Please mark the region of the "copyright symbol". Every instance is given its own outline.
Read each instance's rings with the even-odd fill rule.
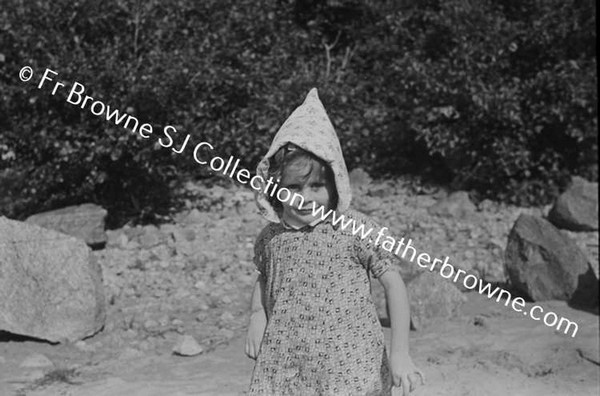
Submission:
[[[21,81],[26,82],[30,80],[33,76],[33,69],[29,66],[25,66],[20,70],[19,75],[19,79],[20,77]]]

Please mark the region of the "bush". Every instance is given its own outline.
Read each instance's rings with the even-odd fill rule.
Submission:
[[[595,4],[590,1],[505,2],[445,2],[435,11],[417,9],[400,15],[398,33],[404,42],[422,42],[417,51],[408,43],[406,53],[409,59],[401,68],[408,71],[403,79],[407,86],[418,86],[419,93],[415,92],[415,116],[409,118],[417,139],[426,143],[430,154],[438,154],[452,174],[456,185],[461,188],[474,189],[484,196],[520,203],[542,203],[554,196],[570,174],[579,174],[597,181],[597,87],[595,48]],[[416,20],[427,20],[427,27],[415,36],[406,27]]]
[[[353,28],[345,30],[336,26],[338,20],[323,10],[311,25],[325,36],[333,30],[341,33],[354,55],[350,68],[340,83],[332,84],[335,95],[350,105],[337,103],[331,107],[340,117],[339,123],[346,134],[345,149],[354,165],[370,159],[377,171],[394,173],[406,171],[436,175],[458,189],[472,190],[478,196],[522,204],[539,204],[548,202],[574,173],[597,181],[597,93],[595,17],[595,3],[591,1],[544,1],[500,2],[455,0],[430,2],[395,2],[379,8],[377,16],[373,17],[373,7],[363,13],[364,22],[357,27],[356,19],[347,24]],[[340,60],[344,52],[341,47],[337,55]],[[324,7],[322,2],[313,7],[318,9]],[[365,154],[364,146],[373,148]]]
[[[0,15],[0,91],[0,200],[0,214],[18,218],[64,205],[92,201],[107,207],[115,225],[132,216],[151,219],[178,204],[174,193],[184,179],[210,177],[208,170],[193,161],[191,155],[177,155],[156,144],[156,137],[146,140],[66,102],[65,95],[51,96],[51,85],[40,90],[17,79],[20,68],[29,64],[39,76],[46,67],[59,73],[55,80],[83,83],[89,95],[153,125],[155,132],[170,124],[178,129],[177,146],[188,132],[194,141],[210,141],[220,156],[234,155],[251,170],[267,149],[273,134],[310,88],[316,85],[338,132],[349,167],[361,166],[374,173],[389,176],[407,172],[435,175],[459,188],[472,189],[482,197],[494,197],[511,202],[545,203],[572,173],[597,181],[597,106],[595,44],[595,4],[592,0],[499,2],[454,0],[417,2],[291,1],[176,0],[139,2],[131,0],[111,0],[101,4],[93,0],[8,1]]]

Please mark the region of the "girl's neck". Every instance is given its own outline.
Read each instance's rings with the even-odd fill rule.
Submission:
[[[283,225],[287,227],[291,228],[295,230],[299,230],[305,227],[305,226],[309,226],[313,227],[321,221],[322,220],[318,218],[313,221],[309,223],[300,222],[295,219],[291,218],[288,215],[287,217],[284,211],[281,216],[281,220]]]

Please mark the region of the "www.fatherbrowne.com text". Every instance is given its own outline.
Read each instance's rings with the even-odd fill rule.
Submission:
[[[424,252],[418,252],[411,239],[402,238],[398,239],[386,234],[387,227],[382,227],[373,235],[373,228],[366,228],[364,224],[358,224],[352,219],[332,210],[326,211],[312,202],[312,216],[325,220],[329,219],[333,225],[345,230],[349,227],[353,235],[366,239],[376,247],[381,248],[403,259],[408,259],[411,263],[416,260],[417,266],[430,271],[437,271],[439,275],[454,282],[461,282],[466,289],[475,290],[491,299],[495,297],[497,303],[504,299],[504,305],[536,321],[542,321],[545,325],[575,337],[578,331],[578,324],[549,310],[544,315],[544,309],[536,304],[527,310],[525,300],[520,297],[512,297],[511,293],[504,289],[495,287],[472,274],[451,265],[447,256],[443,259],[433,257]],[[201,149],[214,151],[214,147],[209,142],[201,141],[194,144],[191,134],[187,134],[180,145],[175,145],[174,137],[178,135],[177,129],[169,124],[162,129],[162,136],[158,137],[156,142],[160,147],[170,149],[176,154],[181,154],[189,147],[195,147],[191,150],[194,161],[201,165],[208,165],[215,173],[222,173],[244,185],[249,184],[253,190],[260,191],[285,203],[289,201],[291,205],[304,207],[304,197],[285,188],[279,187],[276,180],[271,177],[265,181],[260,175],[254,175],[247,169],[239,166],[240,160],[232,156],[227,159],[217,156],[207,158],[201,156]],[[86,87],[78,82],[74,82],[66,95],[66,101],[70,104],[90,111],[93,115],[104,118],[108,121],[140,135],[143,139],[149,139],[154,135],[153,125],[141,122],[135,117],[94,98],[86,93]],[[68,84],[55,80],[59,73],[46,68],[38,83],[37,88],[50,87],[52,97],[63,90]],[[34,70],[29,66],[25,66],[20,69],[19,77],[22,82],[29,82],[34,76]]]

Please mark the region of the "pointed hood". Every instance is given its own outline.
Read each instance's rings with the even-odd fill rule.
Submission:
[[[348,209],[351,201],[351,192],[348,173],[339,141],[332,124],[318,96],[317,89],[313,88],[308,94],[302,105],[295,109],[276,134],[266,155],[258,164],[256,173],[266,180],[269,176],[269,160],[282,147],[289,143],[294,144],[303,149],[312,153],[326,162],[331,168],[333,172],[338,196],[338,203],[336,211],[342,213]],[[266,185],[262,185],[260,190],[256,192],[256,201],[262,215],[268,220],[274,222],[280,221],[276,211],[268,201],[268,197],[264,192]]]

